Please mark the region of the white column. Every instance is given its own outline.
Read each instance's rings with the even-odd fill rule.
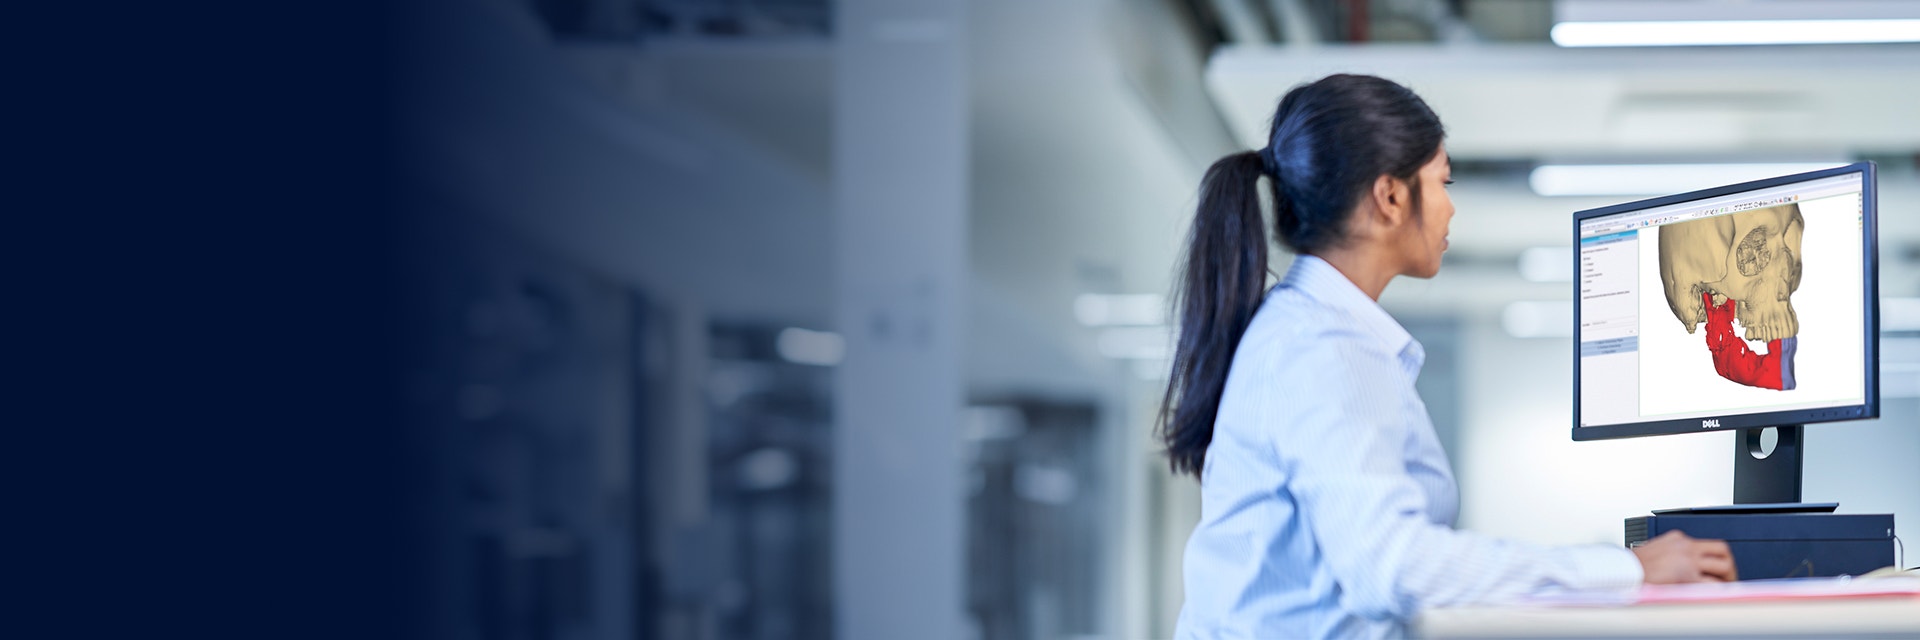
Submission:
[[[836,636],[843,639],[958,638],[964,626],[964,519],[958,434],[964,398],[961,349],[966,257],[969,138],[965,56],[965,9],[962,0],[840,0],[835,3],[836,82],[833,125],[835,324],[846,340],[846,356],[835,379],[833,538]]]

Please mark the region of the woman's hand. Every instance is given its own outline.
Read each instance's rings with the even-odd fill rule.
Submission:
[[[1732,581],[1738,578],[1732,555],[1726,543],[1720,540],[1696,540],[1675,529],[1632,549],[1643,567],[1644,582],[1649,584],[1682,583],[1708,581]]]

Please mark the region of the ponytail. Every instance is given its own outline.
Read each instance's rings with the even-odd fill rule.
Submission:
[[[1258,152],[1248,151],[1227,156],[1213,164],[1206,172],[1174,303],[1180,331],[1171,374],[1161,408],[1158,438],[1164,444],[1173,472],[1200,475],[1229,368],[1238,345],[1264,295],[1268,265],[1268,237],[1258,195],[1258,180],[1263,174],[1263,160]]]

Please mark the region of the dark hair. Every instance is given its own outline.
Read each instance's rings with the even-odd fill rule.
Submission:
[[[1278,239],[1297,253],[1308,254],[1344,243],[1350,215],[1380,175],[1409,179],[1438,152],[1445,132],[1437,116],[1415,93],[1399,84],[1373,76],[1340,74],[1292,88],[1279,103],[1266,148],[1233,154],[1214,163],[1205,174],[1174,303],[1180,331],[1167,389],[1162,402],[1158,432],[1174,473],[1201,474],[1229,368],[1242,336],[1264,297],[1268,270],[1268,238],[1256,187],[1261,176],[1268,176]],[[1418,181],[1414,181],[1412,199],[1419,203]]]

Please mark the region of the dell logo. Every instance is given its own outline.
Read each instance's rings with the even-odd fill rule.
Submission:
[[[1721,426],[1719,419],[1708,419],[1702,421],[1702,428],[1718,428]]]

